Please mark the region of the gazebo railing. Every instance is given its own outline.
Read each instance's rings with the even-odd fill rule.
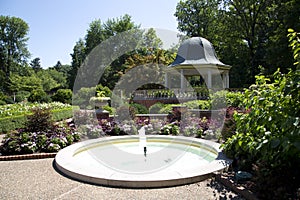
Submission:
[[[198,99],[206,99],[208,98],[208,94],[206,91],[188,90],[183,91],[180,89],[176,89],[172,89],[171,90],[167,89],[154,89],[140,90],[136,90],[133,94],[133,98],[134,100],[153,99]]]

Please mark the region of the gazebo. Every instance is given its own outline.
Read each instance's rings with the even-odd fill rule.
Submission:
[[[166,69],[165,74],[165,86],[170,89],[172,88],[170,76],[175,72],[180,73],[180,90],[184,93],[187,86],[187,77],[196,76],[201,76],[204,80],[208,89],[212,88],[214,78],[221,77],[222,86],[221,87],[225,88],[229,88],[229,70],[232,67],[223,63],[217,58],[216,54],[212,45],[209,41],[204,38],[200,37],[193,37],[186,40],[180,45],[175,61]]]

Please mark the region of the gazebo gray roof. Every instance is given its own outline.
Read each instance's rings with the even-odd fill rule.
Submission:
[[[231,66],[225,64],[220,61],[217,57],[214,49],[211,43],[207,39],[200,37],[193,37],[184,41],[180,46],[178,50],[177,55],[173,63],[166,69],[165,82],[166,87],[170,88],[170,82],[168,76],[180,72],[181,90],[184,91],[187,84],[186,77],[191,76],[201,76],[205,81],[208,88],[212,88],[213,78],[214,76],[218,76],[222,78],[222,84],[224,88],[229,88],[229,71]]]
[[[230,66],[223,63],[217,58],[215,51],[212,45],[207,39],[200,37],[193,37],[184,41],[180,46],[178,50],[177,55],[175,61],[168,67],[173,67],[191,65],[198,65],[196,66],[203,65],[209,65],[229,67],[230,69]]]

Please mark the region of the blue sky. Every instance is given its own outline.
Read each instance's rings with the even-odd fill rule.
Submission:
[[[100,0],[27,0],[0,0],[0,15],[6,15],[19,17],[29,24],[30,28],[29,33],[28,48],[32,55],[30,60],[39,56],[43,68],[54,66],[58,60],[65,64],[71,64],[71,53],[76,42],[80,38],[84,38],[89,25],[94,19],[101,19],[103,23],[110,18],[116,18],[128,14],[132,17],[132,19],[136,24],[140,24],[142,28],[156,28],[165,29],[173,31],[177,31],[177,22],[174,16],[176,6],[179,0],[110,0],[108,1]]]

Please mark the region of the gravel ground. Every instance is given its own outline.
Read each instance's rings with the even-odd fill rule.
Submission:
[[[157,200],[162,199],[166,199],[170,200],[175,199],[203,199],[207,200],[216,199],[242,199],[240,196],[230,191],[213,179],[208,179],[198,183],[182,186],[157,189],[129,189],[102,187],[102,186],[88,184],[76,181],[65,177],[58,173],[53,167],[53,158],[47,159],[26,160],[16,161],[1,161],[0,164],[1,173],[0,178],[0,199],[7,199],[11,200],[16,199],[93,199],[99,199],[103,200],[108,199],[140,199],[147,200],[153,199]]]

